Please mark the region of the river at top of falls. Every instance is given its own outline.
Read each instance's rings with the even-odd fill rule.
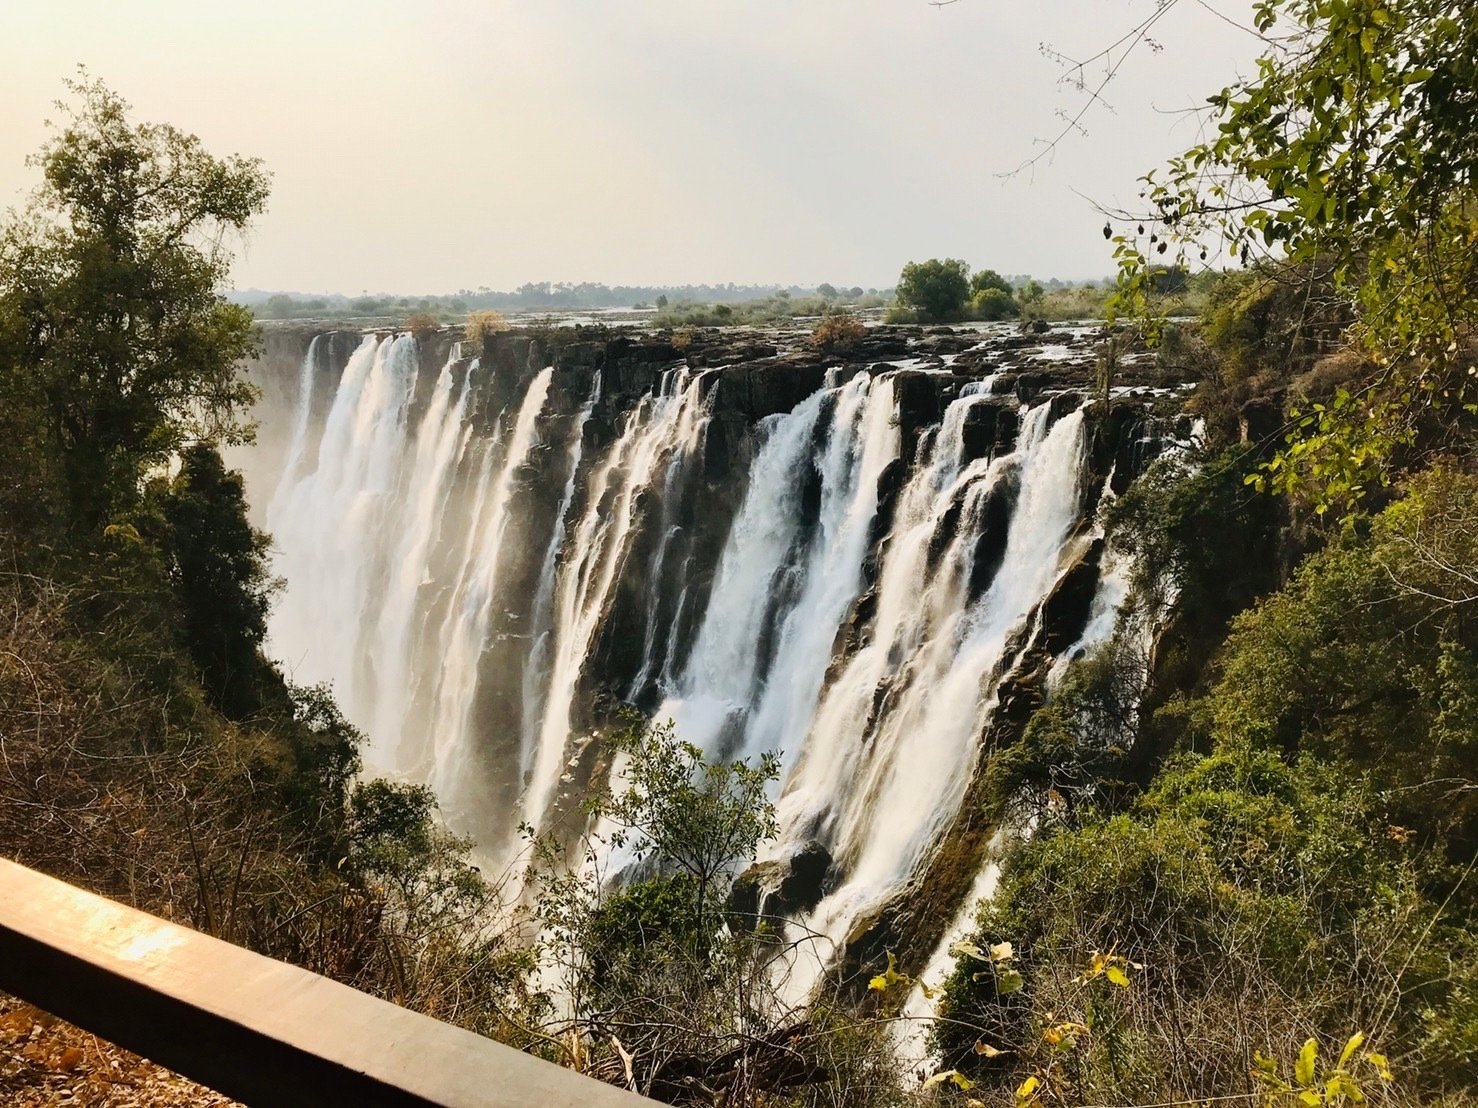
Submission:
[[[292,410],[261,415],[291,429],[266,511],[276,570],[287,582],[270,619],[269,647],[298,682],[331,681],[348,718],[368,733],[368,765],[433,785],[455,827],[478,833],[497,861],[509,861],[516,825],[550,826],[586,786],[592,714],[618,613],[635,657],[620,686],[623,695],[651,688],[655,714],[715,759],[781,752],[782,777],[773,791],[781,833],[761,853],[778,861],[818,844],[834,862],[825,889],[799,922],[811,939],[790,964],[794,990],[807,992],[858,921],[905,887],[964,799],[1001,681],[1013,664],[1021,635],[1063,572],[1081,526],[1087,423],[1080,409],[1054,419],[1052,403],[1020,408],[1014,447],[972,457],[967,435],[976,407],[1013,408],[983,380],[953,388],[940,420],[909,444],[900,426],[900,369],[840,376],[752,428],[753,453],[730,479],[742,489],[711,548],[695,539],[714,509],[706,498],[715,370],[672,369],[645,395],[614,400],[600,374],[574,388],[550,367],[504,380],[454,349],[436,374],[419,380],[416,339],[364,337],[333,385],[322,380],[318,341],[307,352]],[[490,409],[499,380],[507,395]]]

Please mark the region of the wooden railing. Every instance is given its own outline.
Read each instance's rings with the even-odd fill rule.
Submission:
[[[330,980],[102,898],[0,858],[0,989],[250,1106],[429,1105],[492,1108],[638,1108],[655,1103],[455,1027],[409,1011]]]

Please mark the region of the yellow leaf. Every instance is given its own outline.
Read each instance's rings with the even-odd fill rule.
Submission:
[[[986,1058],[992,1058],[1003,1055],[1006,1052],[991,1045],[981,1040],[975,1043],[973,1049],[974,1053]]]
[[[1130,983],[1127,975],[1122,967],[1114,965],[1108,968],[1106,972],[1107,979],[1113,984],[1120,987],[1127,987]]]
[[[1358,1031],[1350,1037],[1340,1055],[1338,1065],[1342,1067],[1347,1064],[1366,1039],[1363,1032]]]
[[[1014,956],[1014,949],[1013,944],[1009,941],[1004,941],[990,946],[990,956],[992,960],[999,961],[1008,960]]]
[[[925,1090],[942,1084],[948,1081],[954,1084],[963,1091],[967,1091],[974,1087],[974,1082],[955,1069],[938,1072],[927,1079],[922,1085]]]
[[[1309,1086],[1313,1084],[1317,1054],[1317,1041],[1313,1038],[1309,1038],[1304,1044],[1295,1063],[1295,1081],[1302,1086]]]
[[[1366,1055],[1366,1059],[1376,1070],[1381,1079],[1388,1082],[1393,1080],[1393,1076],[1388,1064],[1387,1057],[1381,1053],[1371,1052]]]
[[[889,983],[885,975],[875,975],[870,981],[868,986],[869,990],[884,991],[888,988]]]
[[[1017,1089],[1015,1093],[1016,1102],[1019,1106],[1036,1103],[1035,1093],[1041,1084],[1040,1079],[1034,1075],[1026,1078]]]

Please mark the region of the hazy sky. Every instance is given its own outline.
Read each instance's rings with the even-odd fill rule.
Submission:
[[[1036,172],[1001,181],[1080,104],[1041,45],[1078,57],[1093,54],[1154,10],[1154,0],[964,0],[940,9],[918,0],[259,0],[0,0],[0,204],[15,204],[35,180],[22,161],[44,138],[42,122],[75,64],[83,63],[131,100],[140,118],[168,121],[200,135],[212,150],[261,156],[274,175],[273,199],[238,260],[236,285],[298,290],[434,292],[548,279],[614,283],[761,282],[892,284],[903,261],[937,255],[1039,276],[1102,276],[1113,269],[1092,202],[1132,201],[1138,175],[1197,138],[1184,110],[1248,69],[1257,43],[1198,0],[1182,0],[1154,29],[1162,51],[1141,50],[1108,89],[1113,112],[1100,110]],[[1214,0],[1230,15],[1244,15],[1244,0]]]

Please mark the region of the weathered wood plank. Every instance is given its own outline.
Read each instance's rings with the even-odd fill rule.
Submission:
[[[655,1103],[324,978],[86,892],[0,858],[0,987],[54,1014],[247,1104],[280,1106],[373,1105],[502,1108],[638,1108]]]

